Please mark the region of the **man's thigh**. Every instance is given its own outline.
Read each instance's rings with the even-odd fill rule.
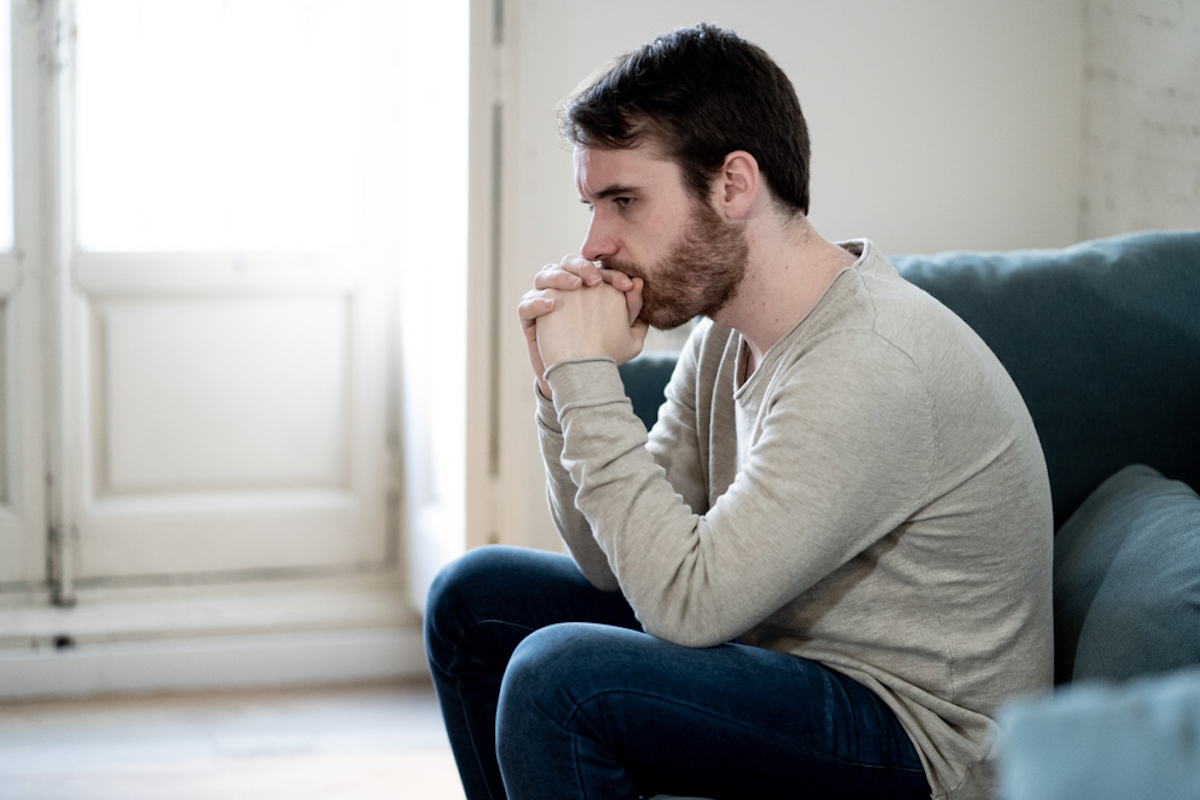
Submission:
[[[426,617],[427,645],[432,656],[445,667],[457,653],[457,660],[476,660],[502,670],[514,648],[530,633],[543,627],[563,622],[592,622],[622,627],[640,627],[630,606],[620,592],[603,592],[589,583],[569,556],[524,548],[493,546],[472,550],[441,572],[430,591]]]
[[[595,625],[561,624],[533,633],[516,651],[504,679],[498,723],[498,749],[506,781],[564,787],[578,781],[579,796],[632,797],[660,792],[717,797],[929,797],[929,789],[917,754],[895,716],[875,694],[854,681],[814,662],[736,643],[703,649],[675,645],[640,632]],[[537,797],[536,788],[514,786],[513,797]]]

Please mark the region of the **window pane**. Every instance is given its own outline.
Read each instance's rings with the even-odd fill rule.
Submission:
[[[366,98],[362,3],[339,0],[79,0],[76,13],[77,239],[85,250],[216,250],[309,249],[347,246],[358,240],[362,210],[363,124]]]

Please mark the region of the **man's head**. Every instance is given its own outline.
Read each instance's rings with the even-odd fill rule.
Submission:
[[[805,122],[791,82],[762,49],[719,27],[702,24],[663,35],[641,48],[618,58],[611,67],[568,100],[562,112],[561,132],[576,148],[625,149],[651,142],[679,164],[689,191],[698,199],[707,201],[712,178],[730,152],[742,150],[752,154],[775,199],[789,212],[809,213],[809,140]]]
[[[679,163],[662,153],[654,142],[623,149],[576,148],[574,155],[576,184],[581,200],[591,208],[591,222],[580,252],[583,258],[634,278],[643,278],[641,319],[662,330],[676,327],[699,315],[714,316],[738,295],[750,258],[744,222],[735,218],[754,201],[752,158],[746,152],[731,153],[724,171],[734,177],[722,177],[729,199],[725,202],[699,200],[688,190]]]

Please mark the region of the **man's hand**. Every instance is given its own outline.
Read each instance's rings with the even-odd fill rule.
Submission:
[[[518,311],[526,338],[531,362],[543,394],[549,398],[552,393],[544,378],[545,370],[562,359],[608,354],[621,364],[640,353],[647,327],[645,323],[637,319],[641,309],[641,279],[632,279],[623,273],[603,269],[579,256],[566,256],[561,263],[546,266],[535,276],[535,287],[522,298]],[[546,320],[565,307],[571,309],[571,313],[551,326]],[[616,314],[618,306],[610,301],[623,296],[624,315]],[[570,302],[576,292],[579,302]],[[543,334],[548,334],[546,344],[542,343]]]
[[[537,343],[542,360],[547,369],[560,361],[598,356],[610,356],[619,364],[636,356],[641,350],[646,330],[645,323],[629,324],[625,295],[608,283],[575,291],[547,290],[547,296],[556,303],[553,313],[540,317],[536,322]]]

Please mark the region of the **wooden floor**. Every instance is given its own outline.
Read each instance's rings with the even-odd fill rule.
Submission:
[[[0,704],[0,799],[15,800],[187,800],[352,798],[402,800],[459,800],[463,798],[432,688],[427,683],[340,688]]]

